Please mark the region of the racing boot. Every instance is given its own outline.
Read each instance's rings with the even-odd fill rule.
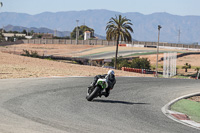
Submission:
[[[103,94],[106,98],[107,97],[109,96],[109,92],[101,92],[101,97]]]

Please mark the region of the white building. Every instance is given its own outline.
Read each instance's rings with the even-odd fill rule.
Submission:
[[[16,37],[23,37],[24,36],[25,38],[26,34],[22,34],[16,33],[17,34],[13,33],[2,33],[5,38],[6,42],[10,37],[18,36]]]
[[[84,40],[87,40],[91,38],[91,32],[89,31],[85,31],[84,34]]]

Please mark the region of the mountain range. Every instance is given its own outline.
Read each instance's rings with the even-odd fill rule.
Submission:
[[[106,10],[92,10],[74,11],[58,12],[54,13],[50,12],[45,12],[35,15],[31,15],[23,13],[5,12],[0,13],[0,27],[11,25],[25,27],[29,28],[33,27],[38,28],[44,27],[50,29],[60,31],[66,31],[62,34],[67,35],[78,25],[86,25],[89,27],[94,29],[96,34],[103,35],[101,36],[106,36],[105,28],[110,18],[116,16],[120,14],[131,20],[133,24],[132,28],[133,28],[134,32],[132,35],[134,39],[141,41],[157,41],[158,35],[158,25],[161,25],[162,27],[160,31],[160,41],[165,42],[172,42],[176,43],[180,41],[180,43],[193,43],[197,42],[200,43],[200,16],[182,16],[174,15],[167,13],[163,12],[159,13],[155,13],[147,15],[141,14],[142,13],[132,12],[124,13]],[[79,20],[78,24],[76,20]]]
[[[42,27],[38,28],[34,27],[26,28],[28,27],[19,26],[15,26],[8,24],[10,25],[4,26],[4,30],[7,31],[14,31],[23,32],[21,31],[26,30],[28,32],[34,31],[36,33],[48,33],[53,34],[59,37],[63,37],[70,36],[70,33],[72,32],[68,31],[59,31],[55,30],[57,31],[48,28]]]

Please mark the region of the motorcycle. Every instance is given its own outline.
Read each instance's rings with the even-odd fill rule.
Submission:
[[[93,99],[97,97],[101,97],[102,92],[105,92],[107,87],[108,87],[108,84],[107,79],[98,79],[96,85],[93,87],[91,86],[87,88],[87,94],[86,98],[88,101],[92,101]]]

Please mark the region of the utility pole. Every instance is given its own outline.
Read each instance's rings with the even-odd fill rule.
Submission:
[[[178,34],[178,43],[180,43],[180,36],[181,32],[179,27]]]
[[[159,45],[160,31],[161,27],[162,29],[161,25],[158,25],[158,37],[157,50],[157,54],[156,67],[156,78],[158,78],[158,59],[159,49]]]
[[[57,30],[55,28],[54,33],[54,37],[58,36],[57,35]]]
[[[0,4],[0,8],[3,7],[3,3],[1,1]]]
[[[77,24],[76,31],[76,44],[78,44],[78,40],[79,34],[78,24],[79,20],[76,20]]]
[[[1,1],[0,3],[0,7],[3,7],[3,3]]]
[[[0,4],[0,8],[3,7],[3,3],[1,1]],[[1,32],[0,30],[0,33],[3,33],[3,27]]]

